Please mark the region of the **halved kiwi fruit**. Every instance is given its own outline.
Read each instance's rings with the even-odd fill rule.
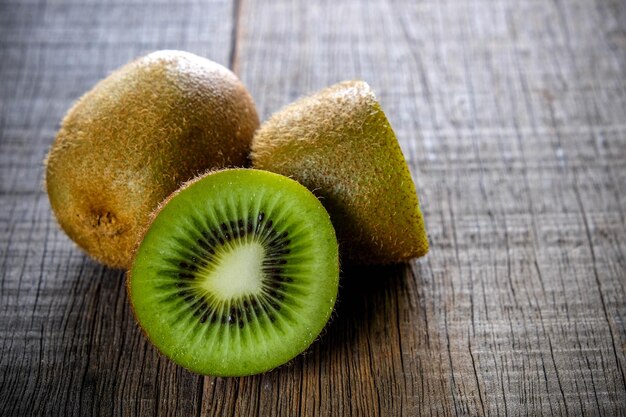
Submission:
[[[334,223],[339,241],[346,259],[356,263],[385,264],[400,262],[425,255],[428,251],[428,241],[423,218],[411,174],[393,130],[371,88],[364,81],[347,81],[336,84],[286,106],[264,122],[254,136],[251,156],[253,167],[278,173],[295,179],[320,196]]]
[[[162,204],[137,250],[127,283],[131,302],[137,320],[150,341],[163,353],[179,365],[201,374],[221,376],[237,376],[261,373],[285,363],[306,349],[318,336],[330,317],[337,296],[339,272],[337,239],[328,214],[315,196],[296,181],[274,173],[249,169],[232,169],[210,173],[185,185]]]

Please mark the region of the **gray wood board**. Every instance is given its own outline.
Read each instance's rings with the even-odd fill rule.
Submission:
[[[3,415],[328,415],[338,416],[445,415],[626,415],[626,4],[618,0],[324,1],[317,2],[267,1],[88,2],[7,0],[0,3],[0,150],[0,407]],[[371,83],[391,121],[410,166],[423,207],[431,244],[430,255],[405,265],[344,270],[337,312],[322,338],[291,364],[261,376],[228,379],[196,376],[170,363],[145,341],[130,312],[121,272],[101,267],[81,253],[56,226],[41,184],[43,159],[65,110],[98,80],[136,56],[160,48],[186,49],[233,67],[249,88],[264,119],[295,98],[341,80],[359,78]]]

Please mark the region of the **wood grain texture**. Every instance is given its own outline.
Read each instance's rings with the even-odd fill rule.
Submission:
[[[3,416],[47,415],[410,416],[626,415],[626,4],[618,0],[476,0],[268,2],[259,0],[163,2],[140,0],[126,2],[4,1],[0,5],[0,405]],[[395,129],[416,182],[430,236],[431,254],[410,264],[375,268],[345,267],[336,314],[321,339],[289,365],[261,376],[225,379],[196,376],[173,365],[148,344],[137,329],[128,306],[122,273],[101,267],[82,255],[56,227],[40,185],[42,160],[66,108],[100,78],[141,53],[163,48],[182,48],[232,66],[250,89],[263,119],[296,98],[343,79],[362,78],[373,86]]]
[[[138,331],[128,305],[122,272],[104,268],[87,259],[59,230],[52,216],[46,195],[41,191],[42,161],[53,139],[62,116],[75,100],[111,71],[136,57],[157,49],[185,49],[227,65],[233,43],[233,6],[224,1],[124,1],[120,2],[30,1],[0,2],[0,266],[0,416],[199,415],[202,404],[202,378],[179,368],[159,356]]]

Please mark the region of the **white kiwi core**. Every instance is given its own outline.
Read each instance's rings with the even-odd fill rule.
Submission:
[[[226,300],[244,296],[257,294],[261,291],[263,282],[263,260],[265,256],[265,248],[259,242],[247,242],[244,244],[231,246],[216,254],[217,263],[211,269],[200,272],[200,286],[217,297]]]

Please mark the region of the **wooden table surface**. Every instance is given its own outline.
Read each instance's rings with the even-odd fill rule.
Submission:
[[[366,1],[154,0],[0,0],[0,416],[201,416],[415,416],[626,415],[626,2],[619,0],[375,0]],[[397,133],[421,198],[432,251],[424,258],[399,266],[345,269],[335,316],[320,340],[288,365],[264,375],[241,378],[200,377],[172,364],[147,343],[130,313],[122,271],[107,269],[84,256],[57,227],[41,187],[43,159],[67,108],[84,92],[117,67],[142,54],[165,48],[188,50],[231,67],[249,87],[263,119],[300,96],[345,79],[361,78],[372,84]]]

